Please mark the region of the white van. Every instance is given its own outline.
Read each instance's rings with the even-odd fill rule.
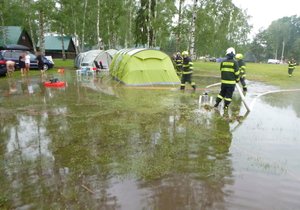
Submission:
[[[268,59],[267,63],[270,64],[280,64],[280,60],[274,59]]]

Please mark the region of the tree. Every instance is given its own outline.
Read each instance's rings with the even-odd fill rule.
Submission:
[[[195,27],[196,21],[196,17],[197,11],[196,13],[197,5],[198,0],[194,0],[193,4],[192,13],[191,28],[190,45],[189,47],[191,56],[192,56],[192,59],[195,59],[196,57],[194,49],[195,51],[195,31],[196,25]]]
[[[176,35],[176,51],[178,51],[178,47],[180,46],[181,40],[181,26],[182,22],[181,24],[182,16],[182,10],[184,2],[184,0],[179,0],[178,16],[178,22],[176,30],[175,28],[176,33],[175,31]]]
[[[74,0],[70,1],[66,0],[22,0],[21,2],[16,0],[2,0],[4,10],[1,10],[0,19],[2,25],[20,25],[30,30],[33,41],[39,39],[41,51],[43,48],[43,34],[47,32],[54,32],[62,35],[67,34],[72,36],[76,39],[75,43],[81,46],[81,50],[101,47],[106,48],[117,48],[137,46],[159,47],[164,50],[172,51],[179,50],[187,50],[194,45],[195,51],[198,55],[212,54],[210,55],[224,55],[224,49],[230,46],[238,47],[244,45],[247,41],[247,36],[250,30],[250,27],[247,22],[248,18],[246,12],[236,7],[231,0],[194,0],[200,4],[193,4],[189,1],[179,0],[113,0]],[[178,23],[174,23],[174,17],[178,16]],[[11,14],[8,12],[11,7],[15,13]],[[191,37],[196,39],[193,45]],[[196,20],[194,25],[191,25],[192,20]],[[195,30],[195,36],[191,36]],[[35,31],[40,32],[36,35]],[[178,2],[178,8],[175,6]]]
[[[262,61],[266,60],[269,56],[270,53],[268,52],[267,47],[267,43],[266,39],[267,35],[267,31],[265,29],[264,31],[260,31],[254,38],[250,46],[250,50],[254,55],[258,61]]]
[[[205,1],[203,0],[197,14],[196,29],[196,49],[197,54],[204,55],[208,54],[213,55],[224,55],[224,50],[231,46],[236,47],[247,43],[247,37],[251,29],[251,27],[247,21],[249,17],[246,12],[240,9],[233,4],[231,0],[217,0]]]
[[[300,30],[300,18],[296,16],[289,17],[284,17],[274,21],[271,24],[265,31],[259,33],[254,39],[251,45],[253,52],[255,52],[256,56],[260,61],[264,61],[269,58],[273,58],[277,59],[280,58],[283,60],[286,58],[293,57],[299,60],[299,56],[298,56],[300,52],[299,48]],[[265,44],[258,45],[258,41]]]

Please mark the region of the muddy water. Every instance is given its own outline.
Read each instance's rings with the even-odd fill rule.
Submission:
[[[299,92],[269,94],[259,98],[253,106],[252,112],[247,115],[239,97],[236,93],[229,114],[198,105],[198,98],[202,91],[194,93],[188,90],[184,93],[179,92],[176,87],[126,88],[104,76],[76,78],[74,71],[63,75],[49,75],[44,81],[54,76],[67,82],[67,87],[58,89],[44,87],[41,78],[17,79],[0,79],[1,141],[0,145],[1,169],[0,209],[193,209],[297,209],[300,205],[298,200],[300,191],[299,138],[300,116],[299,103],[296,99]],[[249,103],[262,92],[276,88],[250,82],[247,97]],[[216,79],[198,78],[197,84],[202,87],[218,81]],[[209,92],[214,97],[218,91],[216,87]]]

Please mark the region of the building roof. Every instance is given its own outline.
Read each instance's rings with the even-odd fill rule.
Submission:
[[[51,35],[49,36],[45,36],[45,50],[62,50],[62,37],[60,36],[55,36]],[[71,37],[69,36],[64,36],[63,38],[64,46],[65,50],[66,50],[70,49],[70,44],[73,44],[73,41]]]
[[[3,46],[5,44],[18,44],[18,42],[22,33],[23,29],[21,27],[17,26],[1,26],[0,29],[0,45]],[[3,32],[5,33],[5,41],[4,43]]]

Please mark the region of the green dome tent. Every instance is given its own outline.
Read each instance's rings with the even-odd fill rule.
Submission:
[[[180,84],[180,81],[177,75],[172,62],[169,56],[161,51],[149,49],[124,49],[119,51],[114,57],[109,69],[112,77],[126,85],[136,86],[155,85],[173,85]]]

